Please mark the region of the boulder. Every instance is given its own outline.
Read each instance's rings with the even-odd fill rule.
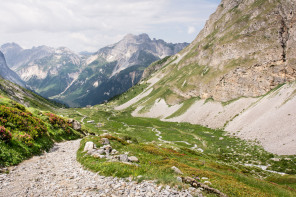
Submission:
[[[178,168],[174,166],[170,168],[176,173],[177,174],[183,175],[181,174],[183,174],[179,168],[178,170]]]
[[[73,119],[69,119],[68,122],[68,123],[72,124],[72,128],[75,130],[81,131],[81,124],[77,121]]]
[[[128,162],[128,155],[124,154],[122,154],[122,156],[121,154],[119,158],[120,160],[120,161],[124,162]]]
[[[128,161],[133,162],[138,162],[140,160],[138,158],[134,156],[130,156],[129,158],[128,156]]]
[[[84,152],[87,151],[88,152],[89,151],[93,151],[94,147],[94,143],[90,141],[88,143],[87,141],[84,148]]]
[[[109,145],[105,145],[102,147],[105,151],[106,155],[109,155],[111,153],[112,149],[113,148]]]

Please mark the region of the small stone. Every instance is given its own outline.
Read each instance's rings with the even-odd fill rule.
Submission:
[[[96,152],[101,155],[105,154],[105,150],[103,149],[98,149]]]
[[[127,143],[131,144],[133,142],[131,140],[127,140]]]
[[[271,158],[272,161],[280,161],[280,158]]]
[[[84,148],[84,152],[87,151],[92,151],[94,148],[94,143],[90,141],[88,143],[87,141]]]
[[[112,149],[111,154],[113,155],[118,154],[118,151],[114,149]]]
[[[179,170],[178,168],[174,166],[170,168],[177,174],[183,174],[180,169]]]
[[[134,156],[130,156],[129,158],[128,156],[128,161],[133,162],[138,162],[140,160],[138,158]]]
[[[101,140],[103,145],[107,145],[111,143],[110,142],[108,138],[102,138]]]
[[[108,133],[104,133],[99,136],[103,137],[110,136],[110,134]]]
[[[208,180],[208,178],[207,177],[203,177],[200,179],[204,180]]]
[[[128,162],[128,156],[126,154],[122,154],[121,156],[120,154],[120,161],[124,162]]]
[[[182,182],[182,178],[181,177],[177,177],[177,181],[180,182]]]
[[[106,154],[109,155],[110,152],[111,154],[112,148],[110,145],[104,145],[103,148],[104,149]]]

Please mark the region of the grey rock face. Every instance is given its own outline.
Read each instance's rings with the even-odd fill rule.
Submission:
[[[34,60],[41,59],[45,57],[50,55],[54,50],[53,48],[45,46],[34,47],[31,49],[24,49],[17,44],[15,43],[9,43],[2,45],[0,49],[4,54],[7,60],[7,63],[10,68],[14,70],[18,70],[19,67],[27,64],[34,61]]]
[[[25,87],[25,84],[16,73],[11,70],[10,69],[7,65],[6,62],[4,55],[0,50],[0,76],[7,80],[8,80],[21,86]]]
[[[204,28],[189,46],[176,56],[177,60],[167,68],[166,79],[170,77],[183,78],[183,81],[174,81],[170,83],[170,88],[174,93],[187,99],[191,97],[200,97],[204,99],[211,98],[218,101],[226,101],[241,97],[254,97],[263,95],[279,85],[288,82],[295,81],[296,77],[296,1],[284,0],[279,1],[275,0],[264,1],[244,0],[223,0],[217,9],[215,13],[211,15]],[[185,72],[180,72],[181,68]]]

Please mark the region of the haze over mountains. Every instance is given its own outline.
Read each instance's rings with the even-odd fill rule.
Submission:
[[[173,44],[164,42],[163,40],[150,39],[147,34],[142,34],[137,36],[129,34],[123,38],[120,42],[103,48],[94,54],[85,53],[79,55],[64,47],[61,47],[56,49],[45,46],[35,47],[31,49],[23,49],[18,45],[14,43],[8,43],[1,46],[1,50],[7,58],[7,64],[13,70],[25,81],[28,87],[45,97],[53,98],[59,100],[72,106],[81,106],[99,104],[125,91],[137,83],[141,77],[143,70],[153,62],[163,57],[173,55],[188,45],[187,43]]]

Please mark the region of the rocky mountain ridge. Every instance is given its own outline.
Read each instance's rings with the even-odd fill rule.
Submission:
[[[179,43],[177,44],[167,43],[164,41],[155,39],[151,40],[147,34],[141,34],[137,36],[131,34],[127,34],[122,40],[117,43],[108,46],[101,49],[92,57],[89,59],[93,59],[96,56],[101,57],[105,59],[109,62],[117,61],[117,64],[113,71],[112,76],[118,73],[128,67],[142,63],[138,60],[139,54],[140,56],[140,51],[145,51],[160,59],[170,55],[175,54],[181,50],[189,44],[187,43]]]
[[[8,43],[1,46],[5,56],[8,56],[8,64],[26,83],[30,88],[45,97],[56,99],[71,106],[81,106],[99,104],[125,91],[137,83],[140,79],[145,68],[153,62],[167,55],[173,55],[189,44],[186,43],[174,44],[155,39],[151,40],[147,34],[136,35],[128,34],[119,42],[101,49],[97,52],[93,54],[86,52],[78,54],[65,47],[61,47],[57,49],[45,46],[35,47],[31,49],[23,49],[18,45],[14,43]]]
[[[177,44],[167,43],[162,40],[150,39],[147,34],[134,35],[128,34],[119,42],[101,49],[97,52],[86,59],[84,68],[78,78],[70,85],[66,91],[54,98],[56,98],[67,102],[72,106],[81,106],[98,104],[106,101],[113,97],[122,93],[129,89],[131,87],[138,83],[142,76],[143,70],[153,62],[163,57],[172,55],[179,51],[189,44],[185,43],[179,43]]]

